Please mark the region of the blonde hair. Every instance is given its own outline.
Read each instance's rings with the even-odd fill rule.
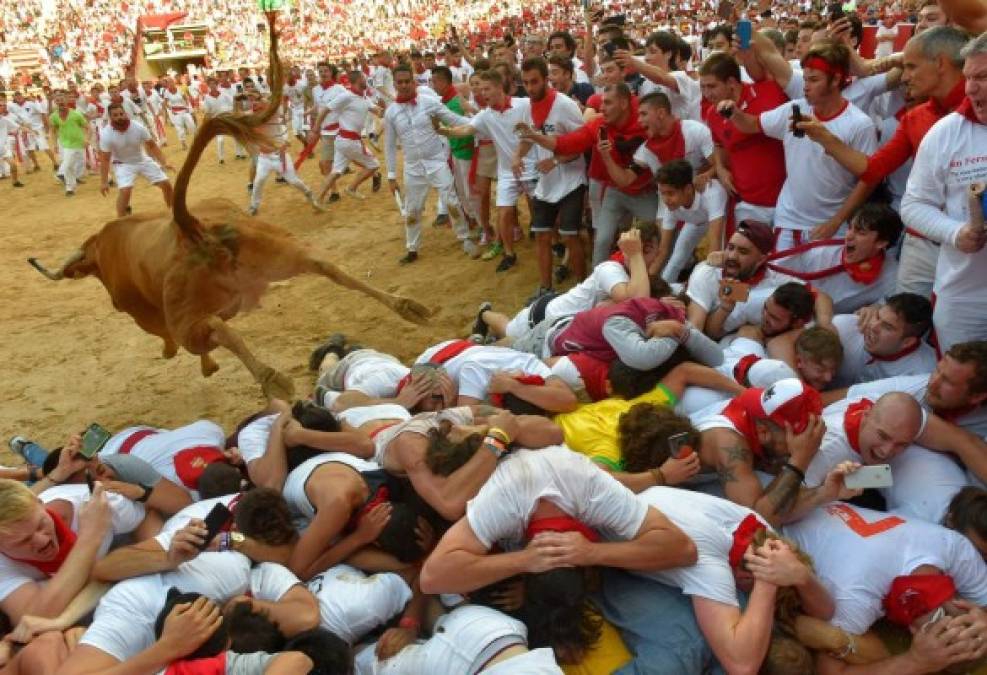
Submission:
[[[7,530],[9,526],[30,516],[38,502],[36,495],[29,490],[23,483],[9,479],[0,479],[0,532]]]

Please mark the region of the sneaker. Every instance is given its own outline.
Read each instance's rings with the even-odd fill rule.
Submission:
[[[551,246],[553,252],[556,257],[561,258],[565,256],[567,250],[564,244],[560,243],[556,243]]]
[[[561,264],[556,267],[554,271],[554,279],[556,283],[561,283],[565,281],[570,275],[570,270],[568,266],[564,264]]]
[[[24,187],[24,184],[23,183],[19,181],[16,181],[11,185],[15,188],[20,188]]]
[[[247,192],[250,193],[252,192],[253,188],[253,183],[251,182],[247,184]]]
[[[483,312],[488,311],[492,309],[492,302],[486,301],[480,305],[476,315],[476,318],[471,330],[471,340],[473,336],[478,336],[482,339],[485,339],[489,331],[489,326],[483,321],[482,316]]]
[[[471,239],[467,239],[463,241],[463,250],[470,258],[475,260],[480,257],[481,253],[480,247]]]
[[[220,159],[218,163],[220,164],[218,165],[224,165],[224,163],[225,163],[223,159]]]
[[[315,404],[321,407],[325,407],[324,403],[326,394],[330,391],[330,389],[321,385],[316,385],[313,394],[313,400]]]
[[[549,293],[553,292],[553,288],[547,288],[540,285],[536,290],[533,295],[528,298],[525,302],[525,306],[529,306],[541,297]]]
[[[373,175],[372,180],[372,192],[379,192],[382,186],[382,175],[378,173]]]
[[[12,452],[24,458],[23,449],[31,441],[21,436],[13,436],[8,441],[8,446]]]
[[[308,366],[310,371],[317,371],[321,364],[327,354],[332,353],[341,359],[343,359],[346,339],[342,333],[334,333],[323,343],[314,349],[310,356]],[[317,403],[321,404],[320,400],[316,399]]]
[[[351,188],[347,188],[343,191],[350,197],[359,200],[364,200],[367,198],[355,190]]]
[[[418,258],[417,252],[413,251],[408,251],[405,256],[399,259],[399,264],[404,265],[409,264],[415,262]]]
[[[249,206],[247,210],[248,215],[252,216],[256,216],[258,212],[258,207],[254,206]]]
[[[516,265],[517,259],[517,254],[512,254],[510,255],[505,255],[501,260],[495,272],[501,272],[508,271]]]
[[[450,226],[450,220],[448,214],[438,214],[431,225],[434,227],[446,227]]]
[[[72,190],[66,190],[64,194],[68,197],[74,196],[75,194],[76,193]]]
[[[56,174],[55,176],[58,181],[64,184],[65,183],[65,179],[63,175],[59,174]]]
[[[340,197],[339,193],[332,193],[329,197],[328,202],[331,203],[339,202],[340,201]]]
[[[481,259],[487,261],[491,260],[502,255],[503,253],[503,247],[500,241],[496,241],[486,252],[482,254]]]

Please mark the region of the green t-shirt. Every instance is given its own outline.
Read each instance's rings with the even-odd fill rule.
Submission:
[[[452,156],[461,160],[472,160],[474,149],[474,140],[473,136],[462,138],[448,138]],[[461,97],[457,95],[445,104],[450,110],[461,116],[465,116],[465,112],[462,105]]]
[[[64,120],[57,110],[50,115],[50,123],[57,133],[60,146],[66,149],[83,149],[85,144],[85,133],[88,121],[78,110],[70,109]]]

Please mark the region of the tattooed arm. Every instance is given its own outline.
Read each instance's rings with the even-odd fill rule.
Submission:
[[[800,475],[784,468],[767,487],[763,489],[754,470],[752,453],[742,441],[733,438],[733,442],[723,444],[717,451],[717,471],[725,493],[726,497],[732,501],[757,511],[773,526],[778,526],[783,521],[799,498],[801,481]]]

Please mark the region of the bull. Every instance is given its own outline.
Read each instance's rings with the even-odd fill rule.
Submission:
[[[181,347],[200,358],[202,376],[210,376],[220,368],[209,354],[220,346],[230,351],[240,360],[268,396],[291,400],[294,388],[291,379],[258,359],[228,322],[240,312],[256,307],[269,284],[304,274],[321,275],[342,286],[367,294],[411,322],[426,323],[431,311],[414,300],[381,291],[349,275],[332,262],[306,249],[282,228],[247,216],[239,207],[226,199],[214,198],[197,203],[194,216],[186,207],[186,194],[190,178],[206,146],[218,134],[230,135],[246,146],[271,148],[263,129],[276,112],[282,100],[283,75],[277,52],[278,38],[273,14],[269,14],[272,93],[268,107],[251,115],[222,114],[207,121],[199,128],[176,180],[171,214],[135,214],[108,222],[55,270],[49,270],[35,257],[27,261],[51,281],[97,277],[106,289],[115,308],[130,315],[141,329],[163,340],[163,357],[172,359]]]

